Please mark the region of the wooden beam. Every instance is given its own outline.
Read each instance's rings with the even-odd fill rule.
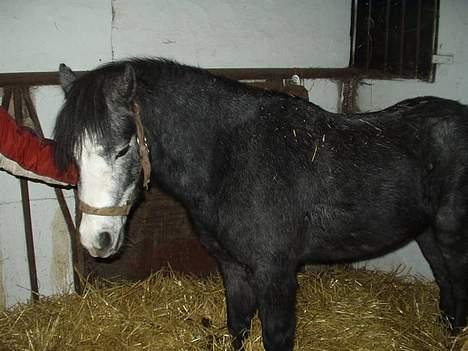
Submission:
[[[207,70],[214,74],[226,77],[231,79],[238,80],[288,79],[295,74],[304,79],[347,79],[359,75],[359,71],[351,68],[213,68]],[[58,72],[21,72],[19,73],[0,73],[0,86],[12,86],[23,85],[30,86],[59,85],[59,76]],[[76,71],[75,73],[80,76],[88,71]]]
[[[25,236],[29,273],[31,293],[32,301],[37,301],[39,298],[39,293],[37,272],[35,255],[34,238],[32,226],[32,222],[28,181],[22,178],[20,181],[20,186],[22,202]],[[22,125],[24,122],[23,107],[23,93],[21,88],[15,88],[13,91],[14,115],[18,125]]]
[[[235,80],[269,80],[288,79],[296,74],[302,79],[317,79],[346,80],[352,79],[356,80],[365,79],[374,79],[378,80],[383,79],[387,80],[400,78],[400,76],[395,74],[391,74],[374,70],[363,71],[355,68],[213,68],[207,70],[214,74]],[[0,87],[31,86],[59,85],[59,77],[58,72],[22,72],[20,73],[0,73]],[[74,73],[78,76],[85,74],[88,71],[77,71]]]

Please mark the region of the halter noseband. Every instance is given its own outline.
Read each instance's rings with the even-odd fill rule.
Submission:
[[[143,187],[148,190],[151,172],[151,165],[149,157],[149,148],[144,133],[144,129],[141,118],[139,105],[135,102],[133,104],[133,108],[136,130],[137,142],[139,146],[140,164],[140,172],[143,171]],[[80,199],[78,199],[79,203],[79,208],[82,213],[104,216],[128,216],[134,200],[128,200],[124,206],[116,206],[97,208],[87,204]]]

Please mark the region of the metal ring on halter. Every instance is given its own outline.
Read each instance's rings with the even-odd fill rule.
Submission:
[[[150,181],[151,165],[149,158],[149,150],[144,133],[144,128],[141,120],[140,109],[138,104],[135,101],[133,105],[134,111],[135,123],[136,127],[137,141],[139,146],[140,162],[140,168],[143,172],[143,185],[146,190],[148,190]],[[116,206],[97,208],[89,205],[79,199],[79,208],[81,212],[88,214],[104,216],[127,216],[129,213],[133,204],[133,200],[129,200],[124,206]]]

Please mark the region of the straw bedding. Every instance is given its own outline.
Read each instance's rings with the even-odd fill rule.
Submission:
[[[224,296],[221,279],[217,276],[205,279],[159,272],[144,281],[136,283],[118,283],[102,282],[93,284],[87,283],[84,292],[81,296],[74,294],[43,298],[38,303],[21,305],[0,314],[0,350],[152,350],[229,350],[230,339],[226,325]],[[334,267],[320,272],[300,273],[297,309],[298,318],[295,350],[339,351],[348,350],[396,350],[411,351],[468,350],[468,346],[461,346],[468,341],[467,332],[454,339],[438,318],[437,289],[434,284],[399,274],[368,271],[343,267]],[[246,344],[246,351],[263,350],[259,322],[257,317],[252,324],[253,332]]]

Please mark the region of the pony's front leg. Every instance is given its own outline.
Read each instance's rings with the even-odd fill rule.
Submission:
[[[219,262],[223,278],[224,284],[227,308],[227,317],[229,332],[234,337],[233,346],[235,350],[243,350],[243,340],[248,336],[252,318],[257,308],[255,296],[252,288],[249,283],[248,275],[244,267],[236,263],[227,261],[223,262]]]
[[[282,267],[268,267],[255,273],[254,282],[262,328],[263,340],[264,347],[266,351],[288,351],[293,350],[296,320],[295,315],[295,308],[297,285],[295,270]]]
[[[257,307],[255,295],[251,285],[250,284],[248,275],[245,267],[241,265],[221,247],[217,240],[206,231],[195,220],[194,223],[199,233],[201,242],[211,255],[217,260],[223,279],[227,308],[228,329],[233,338],[233,346],[235,350],[242,350],[244,340],[250,329],[251,320],[256,311]]]

